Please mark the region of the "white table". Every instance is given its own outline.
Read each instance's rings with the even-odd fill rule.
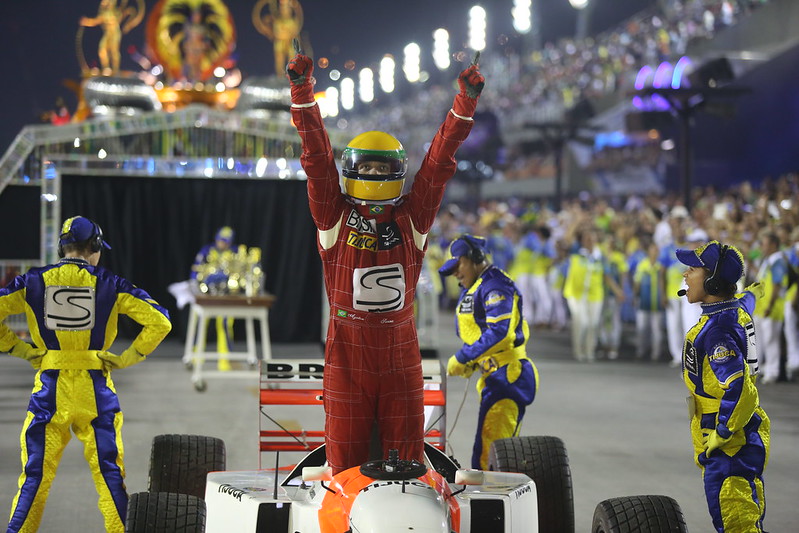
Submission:
[[[195,302],[191,304],[189,321],[185,344],[183,359],[184,364],[193,366],[192,381],[198,391],[205,390],[206,384],[203,378],[203,365],[206,360],[218,361],[222,357],[232,361],[246,361],[250,367],[255,367],[258,361],[254,323],[257,319],[260,323],[261,349],[261,359],[268,360],[272,359],[268,319],[268,311],[275,301],[275,296],[268,294],[250,297],[229,295],[219,296],[197,296]],[[209,318],[224,317],[232,319],[241,319],[245,320],[246,342],[246,351],[221,354],[219,352],[206,350],[207,329]],[[222,377],[241,377],[242,371],[233,370],[224,372],[209,372],[206,374]]]

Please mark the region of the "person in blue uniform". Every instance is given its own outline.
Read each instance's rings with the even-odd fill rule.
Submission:
[[[99,497],[98,506],[103,515],[107,532],[123,533],[128,501],[125,485],[124,453],[121,432],[123,416],[111,376],[112,371],[143,362],[172,329],[168,312],[143,290],[97,264],[104,249],[110,249],[99,226],[88,218],[77,216],[64,221],[58,243],[60,261],[55,264],[33,268],[0,290],[0,350],[27,361],[38,370],[20,440],[23,471],[19,478],[19,489],[13,501],[7,533],[37,532],[61,455],[73,432],[84,445],[84,451]],[[143,327],[128,348],[118,355],[108,352],[117,335],[117,319],[120,314],[127,315]],[[5,316],[26,313],[32,345],[18,338],[3,322]]]
[[[477,388],[480,399],[477,429],[472,456],[472,468],[487,470],[490,444],[497,439],[518,436],[526,407],[534,401],[538,385],[538,372],[533,362],[527,357],[525,345],[529,337],[529,327],[522,314],[522,297],[514,282],[505,272],[489,263],[486,256],[485,238],[469,235],[463,235],[453,241],[450,247],[450,257],[438,271],[445,275],[454,275],[463,289],[456,307],[456,331],[464,345],[448,360],[447,375],[469,378],[475,371],[480,372]]]
[[[219,263],[223,253],[232,250],[235,231],[229,226],[220,227],[214,237],[214,242],[204,245],[196,254],[190,275],[190,280],[197,280],[200,269],[207,263]],[[217,316],[215,320],[218,358],[217,367],[219,371],[228,371],[232,369],[228,356],[233,335],[233,318]],[[213,273],[204,280],[206,284],[227,287],[228,274],[220,270]]]
[[[706,497],[715,530],[719,532],[762,532],[765,513],[764,471],[768,462],[770,445],[770,420],[760,405],[756,381],[758,369],[757,346],[754,323],[752,317],[757,292],[763,293],[758,284],[737,295],[735,286],[744,273],[744,258],[737,248],[713,240],[693,250],[677,249],[676,255],[680,262],[688,266],[684,276],[687,287],[685,295],[690,303],[700,303],[702,311],[699,320],[686,334],[683,352],[682,371],[684,381],[690,393],[688,400],[696,465],[702,470]]]

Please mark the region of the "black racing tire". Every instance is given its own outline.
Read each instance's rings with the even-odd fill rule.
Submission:
[[[571,476],[567,452],[562,439],[550,436],[526,436],[500,439],[493,442],[490,449],[488,462],[489,470],[524,473],[535,482],[537,492],[539,531],[544,532],[575,533],[574,505]]]
[[[599,503],[594,511],[591,533],[687,533],[687,528],[683,514],[679,505],[675,500],[667,496],[655,495],[643,495],[607,499]]]
[[[152,444],[149,477],[149,491],[185,494],[204,499],[207,472],[226,470],[226,454],[224,442],[218,438],[196,435],[165,434],[154,437]]]
[[[201,533],[205,532],[206,514],[205,502],[201,499],[190,495],[170,493],[141,492],[130,495],[125,526],[125,533]]]

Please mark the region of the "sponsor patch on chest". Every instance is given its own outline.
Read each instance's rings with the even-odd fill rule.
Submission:
[[[346,226],[353,228],[358,232],[373,235],[373,236],[377,234],[377,225],[375,219],[368,219],[359,214],[354,208],[346,219]]]
[[[469,294],[464,296],[459,305],[458,312],[461,314],[469,314],[474,312],[474,306],[473,295]]]
[[[347,245],[358,249],[374,251],[375,253],[378,249],[378,240],[375,235],[370,235],[359,233],[355,231],[350,231],[347,237]]]
[[[378,249],[383,250],[387,250],[393,248],[401,243],[401,235],[398,224],[392,221],[393,222],[382,223],[378,224],[379,240]]]
[[[406,287],[404,269],[402,265],[398,263],[364,268],[354,268],[353,273],[353,309],[371,312],[383,312],[401,309],[404,305]]]
[[[369,232],[362,232],[351,230],[347,236],[347,245],[362,250],[368,250],[374,252],[381,250],[389,250],[402,243],[401,233],[398,225],[394,222],[383,223],[377,224],[377,233]],[[375,221],[363,219],[366,222],[372,223]]]
[[[699,363],[696,349],[692,341],[686,339],[683,352],[683,365],[686,371],[697,376],[699,375]]]

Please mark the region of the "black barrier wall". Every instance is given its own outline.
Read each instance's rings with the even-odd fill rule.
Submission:
[[[175,299],[167,291],[168,284],[188,279],[195,255],[203,245],[212,242],[218,228],[227,224],[236,230],[235,244],[262,247],[266,290],[276,296],[277,300],[270,313],[270,334],[273,342],[320,342],[322,287],[321,263],[316,248],[316,232],[309,211],[305,182],[278,180],[90,177],[69,175],[62,178],[62,218],[79,214],[91,218],[100,224],[107,240],[113,249],[104,253],[101,264],[148,291],[157,301],[169,309],[173,322],[172,338],[184,339],[188,316],[187,309],[178,312]],[[131,325],[120,325],[121,335],[136,334]]]

